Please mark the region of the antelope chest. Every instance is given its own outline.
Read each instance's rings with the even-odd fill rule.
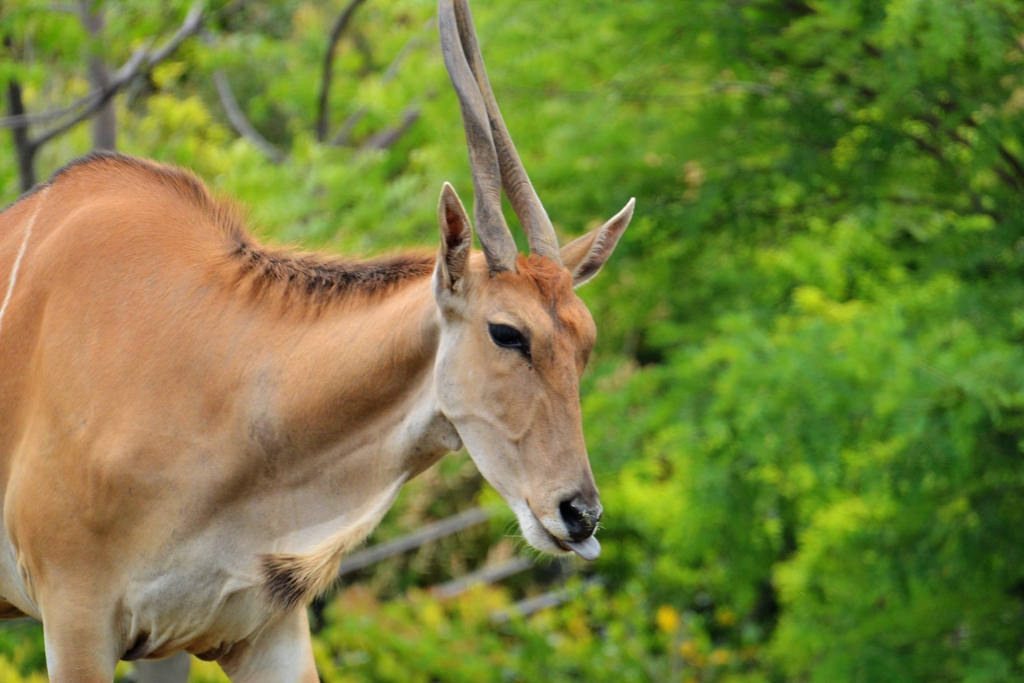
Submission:
[[[121,606],[118,617],[126,645],[124,659],[159,658],[184,650],[205,659],[216,659],[232,646],[257,634],[276,614],[269,608],[261,589],[256,559],[251,551],[245,552],[222,539],[206,539],[173,549],[159,565],[131,569],[123,585],[123,596],[115,602]]]

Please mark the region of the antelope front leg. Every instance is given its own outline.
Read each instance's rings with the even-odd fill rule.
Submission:
[[[302,606],[269,625],[253,640],[236,645],[229,653],[217,660],[233,683],[320,683],[313,657],[308,619],[306,608]]]
[[[119,654],[110,629],[111,619],[104,619],[105,613],[82,608],[81,604],[76,605],[73,599],[57,605],[54,610],[44,610],[43,620],[45,648],[48,675],[50,683],[110,683],[114,680],[115,670]]]

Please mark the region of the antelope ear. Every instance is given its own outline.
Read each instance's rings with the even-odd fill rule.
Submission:
[[[578,287],[593,278],[611,255],[619,239],[629,225],[635,205],[635,198],[631,198],[625,207],[606,223],[578,238],[561,249],[561,259],[572,275],[574,288]]]
[[[467,214],[455,190],[449,183],[445,182],[439,200],[438,214],[441,239],[440,249],[434,276],[435,294],[439,296],[444,292],[454,292],[462,288],[458,286],[467,273],[472,242],[472,227]]]

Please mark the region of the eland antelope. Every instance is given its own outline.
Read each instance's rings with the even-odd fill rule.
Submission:
[[[440,0],[439,26],[444,59],[461,104],[474,182],[474,220],[483,253],[472,253],[472,225],[454,189],[445,183],[439,199],[440,251],[352,261],[267,248],[250,237],[237,213],[186,172],[125,156],[96,154],[73,163],[0,214],[0,334],[0,482],[4,523],[0,540],[0,617],[28,615],[42,620],[50,679],[55,683],[108,683],[118,660],[156,659],[184,651],[219,663],[234,682],[317,682],[305,604],[332,583],[342,556],[367,536],[392,504],[402,484],[463,444],[483,475],[514,510],[526,540],[540,551],[597,557],[600,547],[593,534],[602,513],[583,438],[577,386],[595,339],[594,321],[573,289],[597,274],[631,220],[633,201],[606,223],[562,248],[508,135],[486,75],[466,0]],[[527,234],[531,255],[519,255],[499,206],[503,187]]]

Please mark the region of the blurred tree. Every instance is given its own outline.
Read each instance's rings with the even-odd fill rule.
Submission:
[[[93,89],[67,106],[53,108],[35,115],[26,112],[23,97],[23,82],[16,68],[8,76],[8,109],[10,116],[0,120],[0,127],[12,128],[20,175],[22,192],[29,189],[36,183],[35,162],[36,156],[42,146],[86,120],[93,119],[94,149],[114,149],[116,145],[116,121],[113,98],[138,77],[147,75],[155,66],[173,54],[183,41],[200,29],[203,19],[203,7],[201,3],[194,6],[177,32],[160,48],[150,50],[145,47],[138,48],[115,74],[109,73],[99,48],[109,42],[103,37],[104,17],[101,3],[81,0],[79,7],[81,23],[91,38],[86,59]],[[31,2],[24,7],[16,6],[5,19],[11,29],[6,33],[4,44],[12,65],[27,53],[48,47],[47,40],[60,40],[75,32],[61,12],[47,12],[42,18]],[[34,45],[29,34],[19,35],[18,30],[25,27],[38,31],[44,39],[42,45]],[[56,69],[65,56],[61,51],[67,46],[54,44],[55,59],[48,65],[48,69]],[[39,124],[52,124],[36,136],[30,135],[31,126]],[[41,74],[40,65],[32,64],[30,68]]]

